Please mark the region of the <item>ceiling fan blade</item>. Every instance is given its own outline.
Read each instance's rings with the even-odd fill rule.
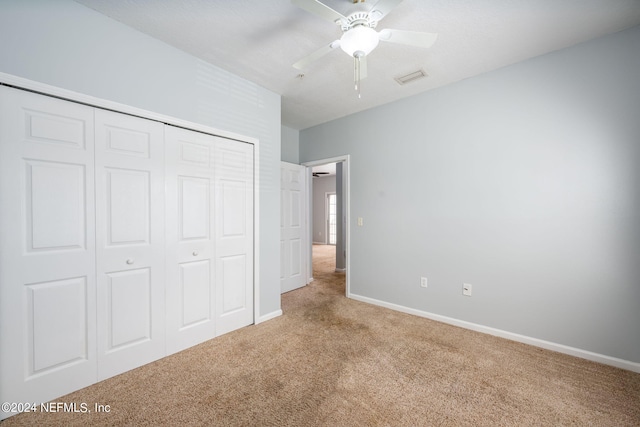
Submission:
[[[316,0],[291,0],[292,4],[294,4],[299,7],[309,12],[329,21],[334,23],[337,21],[346,21],[347,18],[338,12],[322,3]]]
[[[330,52],[335,48],[340,46],[340,40],[336,40],[329,44],[324,46],[311,54],[305,57],[293,64],[293,67],[299,70],[305,69],[308,65],[322,57]]]
[[[378,33],[380,40],[388,42],[406,45],[424,48],[429,48],[434,44],[437,38],[437,33],[428,33],[398,30],[384,29]]]
[[[373,7],[370,12],[370,16],[373,21],[379,21],[387,15],[388,13],[402,2],[402,0],[379,0]]]

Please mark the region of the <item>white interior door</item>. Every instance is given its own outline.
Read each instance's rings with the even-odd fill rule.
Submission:
[[[220,335],[254,323],[254,264],[253,249],[254,198],[253,145],[215,137],[215,183],[216,205],[215,215],[216,229],[216,294],[217,300],[216,311],[217,315],[216,334]]]
[[[157,122],[103,110],[95,110],[96,174],[96,215],[98,346],[98,379],[102,380],[165,356],[164,320],[165,316],[164,281],[164,170],[163,124]]]
[[[215,195],[213,170],[214,164],[214,138],[210,135],[169,126],[165,126],[166,159],[166,217],[167,261],[166,265],[167,283],[167,353],[173,353],[212,338],[216,336],[215,311],[215,239],[214,235]]]
[[[305,177],[306,167],[285,162],[281,162],[281,293],[287,292],[306,285],[307,235],[305,225],[306,188]]]
[[[0,402],[34,402],[47,401],[96,382],[96,347],[94,183],[94,136],[92,108],[6,87],[0,87],[0,281]],[[11,414],[1,412],[3,418]]]

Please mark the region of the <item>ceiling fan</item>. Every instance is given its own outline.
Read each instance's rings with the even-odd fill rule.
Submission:
[[[293,64],[294,68],[301,70],[338,47],[354,58],[354,84],[360,98],[360,81],[367,77],[367,55],[375,49],[380,41],[388,42],[424,48],[428,48],[432,46],[437,38],[437,34],[389,29],[384,29],[378,32],[374,30],[378,23],[382,19],[394,8],[402,2],[402,0],[380,0],[368,11],[359,11],[345,16],[317,0],[291,0],[293,4],[317,16],[340,26],[343,32],[341,38],[332,42]]]

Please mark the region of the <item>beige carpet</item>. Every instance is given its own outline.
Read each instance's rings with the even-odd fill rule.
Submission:
[[[307,287],[284,294],[282,300],[283,316],[256,326],[250,326],[58,399],[59,402],[86,402],[91,409],[95,403],[110,405],[111,412],[99,414],[21,414],[3,422],[2,427],[18,425],[166,425],[267,426],[554,426],[562,425],[640,426],[640,374],[630,372],[346,299],[344,295],[344,275],[333,272],[332,247],[316,246],[318,262],[314,262],[314,282]]]

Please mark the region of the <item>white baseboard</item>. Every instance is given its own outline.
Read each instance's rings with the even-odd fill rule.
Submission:
[[[640,363],[625,360],[580,349],[535,338],[530,337],[506,331],[436,314],[415,309],[355,294],[349,294],[348,297],[359,301],[391,309],[397,311],[422,317],[471,330],[515,341],[573,356],[635,372],[640,373]]]
[[[275,311],[274,311],[265,315],[258,317],[255,322],[256,325],[280,316],[283,314],[282,310],[280,309]]]

